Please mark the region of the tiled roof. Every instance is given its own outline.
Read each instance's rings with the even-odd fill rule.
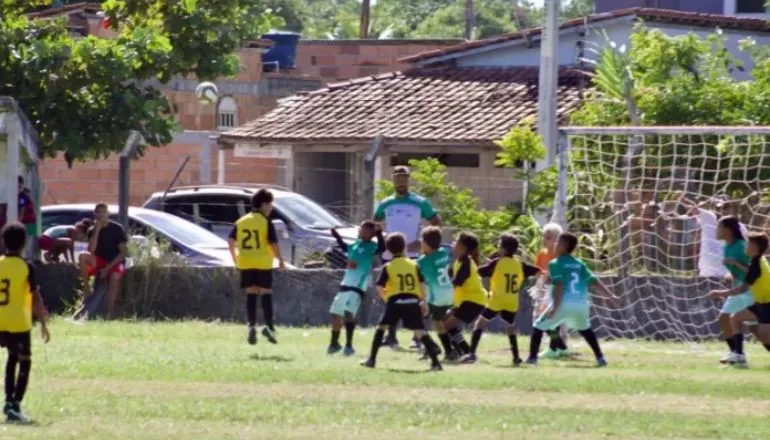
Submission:
[[[27,14],[31,18],[52,18],[64,15],[69,15],[77,12],[94,13],[102,12],[102,6],[100,3],[90,2],[80,2],[59,7],[46,9],[38,12]]]
[[[227,144],[245,140],[253,142],[335,143],[354,141],[368,142],[380,135],[389,142],[450,145],[489,144],[505,135],[510,128],[524,118],[537,113],[538,69],[530,67],[468,68],[416,69],[357,79],[332,85],[320,90],[299,94],[281,101],[276,109],[257,119],[222,135],[221,140]],[[585,74],[573,69],[561,69],[558,93],[558,114],[561,119],[579,105]]]
[[[730,29],[759,32],[770,32],[770,25],[767,20],[759,18],[748,18],[702,13],[650,8],[627,8],[570,20],[564,22],[560,25],[560,29],[564,29],[581,27],[587,24],[605,21],[622,17],[629,17],[634,16],[647,22],[668,23],[700,27]],[[482,40],[471,41],[441,49],[428,51],[402,58],[398,61],[405,63],[413,63],[483,47],[534,36],[538,36],[542,33],[543,27],[537,27]]]
[[[467,41],[463,39],[301,39],[299,43],[305,45],[364,45],[379,46],[402,45],[454,45]]]

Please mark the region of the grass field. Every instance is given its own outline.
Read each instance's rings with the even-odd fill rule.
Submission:
[[[611,367],[597,370],[585,344],[572,344],[582,355],[576,360],[561,362],[542,361],[537,368],[510,369],[505,339],[498,336],[484,337],[478,365],[446,366],[444,372],[430,374],[414,353],[382,349],[377,370],[362,369],[357,362],[368,352],[372,331],[357,331],[357,357],[326,356],[327,329],[278,329],[280,345],[274,346],[263,340],[254,348],[245,344],[245,327],[211,323],[91,323],[81,326],[58,320],[52,324],[53,341],[44,347],[35,333],[32,378],[24,408],[38,423],[34,426],[0,425],[0,439],[158,439],[359,438],[372,439],[415,438],[511,438],[515,434],[538,439],[595,438],[764,438],[770,425],[770,356],[757,344],[748,344],[751,370],[722,370],[716,363],[724,348],[722,344],[692,345],[620,341],[603,343]],[[526,350],[529,339],[520,337],[520,346]]]

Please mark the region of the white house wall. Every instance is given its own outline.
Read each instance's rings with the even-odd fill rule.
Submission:
[[[576,65],[581,54],[581,50],[578,46],[578,42],[582,39],[586,40],[585,48],[601,48],[606,42],[603,31],[619,46],[624,44],[628,45],[633,26],[630,21],[622,20],[601,25],[595,24],[588,29],[585,37],[581,37],[578,30],[561,34],[558,54],[560,65]],[[517,42],[505,47],[485,52],[470,53],[457,59],[457,66],[464,67],[539,66],[540,51],[539,40],[535,40],[531,48],[524,43]],[[770,34],[732,30],[723,30],[724,34],[727,39],[726,44],[727,49],[745,63],[746,72],[736,71],[734,76],[740,80],[748,78],[748,71],[751,67],[750,58],[738,50],[739,41],[750,35],[759,44],[770,44]],[[671,24],[655,23],[647,23],[647,27],[659,29],[671,36],[685,35],[692,32],[700,37],[704,38],[713,33],[714,29],[697,28]],[[590,58],[596,58],[592,52],[585,50],[583,56]]]

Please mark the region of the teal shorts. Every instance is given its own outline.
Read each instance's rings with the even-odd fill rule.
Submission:
[[[586,303],[564,302],[552,317],[547,317],[552,309],[553,305],[549,305],[545,311],[536,321],[535,328],[544,331],[556,330],[560,325],[565,324],[572,330],[582,331],[587,330],[591,327],[590,318],[590,304]]]
[[[754,304],[753,298],[750,292],[747,292],[742,294],[730,297],[724,303],[720,312],[722,314],[732,314],[737,313],[743,310],[747,309]]]
[[[337,293],[330,307],[329,311],[332,315],[343,316],[348,313],[355,317],[360,307],[362,296],[360,293],[353,291],[342,291]]]

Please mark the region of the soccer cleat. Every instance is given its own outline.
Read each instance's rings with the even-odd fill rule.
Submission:
[[[430,369],[432,371],[443,371],[443,368],[441,364],[437,362],[431,364]]]
[[[416,350],[420,350],[422,347],[422,345],[419,340],[413,339],[410,345],[410,349]]]
[[[345,346],[343,354],[346,356],[351,356],[355,354],[355,351],[353,347],[351,346]]]
[[[513,367],[519,367],[523,362],[524,361],[520,358],[514,358],[513,361]]]
[[[732,351],[725,356],[719,360],[719,363],[724,364],[728,364],[732,358],[733,354]]]
[[[254,327],[249,327],[248,332],[248,343],[251,345],[256,345],[257,343],[257,335],[256,328]]]
[[[557,359],[567,359],[571,358],[571,356],[570,352],[566,349],[562,350],[558,350],[556,351]]]
[[[539,357],[546,359],[553,360],[555,360],[561,358],[561,351],[563,350],[553,350],[549,348],[549,349],[539,355]]]
[[[602,357],[597,359],[597,367],[606,367],[608,364],[604,357]]]
[[[266,325],[262,330],[262,334],[269,342],[273,344],[277,344],[277,340],[275,336],[275,332],[268,327]]]
[[[342,350],[342,347],[338,344],[330,344],[327,349],[327,353],[328,355],[332,355],[337,353]]]
[[[729,365],[730,365],[736,368],[748,368],[747,358],[746,358],[745,354],[741,354],[733,353],[730,360],[729,361]]]
[[[29,419],[21,412],[21,409],[19,404],[15,402],[6,402],[4,409],[5,414],[8,422],[24,423],[28,423]]]
[[[459,354],[455,351],[454,350],[447,352],[445,355],[444,362],[446,362],[450,363],[455,362],[460,358]]]
[[[526,360],[526,364],[533,366],[537,366],[538,362],[538,360],[539,359],[530,357]]]
[[[376,365],[375,360],[374,360],[370,358],[360,362],[360,365],[367,368],[375,368]]]
[[[466,364],[475,364],[478,360],[475,354],[473,353],[469,353],[467,354],[466,354],[460,358],[459,363]]]

